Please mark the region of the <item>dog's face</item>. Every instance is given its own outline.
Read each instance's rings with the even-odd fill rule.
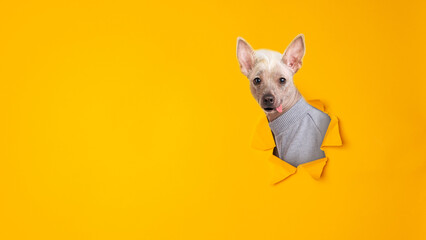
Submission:
[[[250,45],[241,37],[237,37],[237,57],[240,67],[242,73],[249,79],[251,92],[253,96],[265,112],[269,119],[274,119],[294,104],[300,94],[293,82],[293,76],[300,68],[302,64],[302,60],[305,53],[305,46],[304,37],[301,33],[291,42],[283,54],[275,51],[265,49],[261,49],[254,51]]]

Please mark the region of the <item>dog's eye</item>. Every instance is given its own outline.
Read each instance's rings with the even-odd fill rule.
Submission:
[[[256,86],[257,85],[261,83],[261,79],[259,77],[255,77],[257,78],[254,78],[253,82]]]
[[[279,81],[280,79],[280,83],[285,83],[286,79],[284,78],[280,78]]]

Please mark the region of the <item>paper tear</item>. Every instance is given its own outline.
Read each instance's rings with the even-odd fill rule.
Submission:
[[[307,102],[314,107],[328,114],[331,120],[328,127],[323,141],[320,148],[325,152],[326,157],[298,165],[297,168],[293,166],[272,154],[272,152],[275,146],[275,142],[269,126],[268,120],[263,116],[258,123],[252,136],[252,147],[255,149],[265,151],[271,151],[271,154],[268,160],[269,163],[272,168],[271,183],[274,185],[286,179],[290,176],[298,172],[298,169],[302,169],[309,173],[310,176],[315,179],[320,179],[325,166],[328,160],[326,147],[331,147],[342,146],[342,142],[339,129],[338,121],[337,117],[325,111],[324,105],[321,101],[316,99],[317,100],[308,100]]]

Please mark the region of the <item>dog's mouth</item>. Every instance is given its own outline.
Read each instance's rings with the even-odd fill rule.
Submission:
[[[280,114],[282,111],[282,104],[280,104],[279,107],[275,108],[270,107],[264,108],[263,109],[267,112],[271,112],[275,110],[279,112]]]

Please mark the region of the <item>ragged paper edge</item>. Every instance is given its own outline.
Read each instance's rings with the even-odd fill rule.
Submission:
[[[326,157],[302,164],[300,164],[297,168],[280,159],[271,153],[270,157],[268,158],[268,162],[272,168],[271,179],[271,184],[274,185],[281,182],[297,172],[298,168],[305,170],[313,178],[317,180],[321,178],[324,169],[328,160],[326,147],[331,147],[342,146],[342,143],[337,116],[332,115],[326,111],[323,103],[320,100],[316,99],[307,101],[312,106],[322,111],[328,115],[331,120],[326,132],[323,142],[321,145],[320,149],[324,151]],[[259,121],[252,135],[252,147],[258,150],[267,151],[272,149],[276,146],[266,118],[262,117]]]
[[[272,154],[269,156],[268,161],[271,167],[272,167],[271,172],[270,180],[272,184],[276,184],[282,181],[296,172],[296,168],[288,163],[284,161]]]
[[[260,118],[259,119],[251,137],[251,147],[257,150],[266,151],[274,148],[275,146],[275,142],[268,123],[266,116],[264,116]]]

